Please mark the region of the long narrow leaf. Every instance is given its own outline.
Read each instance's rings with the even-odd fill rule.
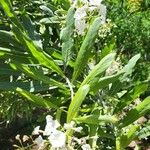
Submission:
[[[122,72],[125,72],[123,76],[122,77],[118,79],[119,80],[114,83],[109,91],[110,96],[111,95],[115,95],[118,91],[119,93],[119,91],[122,87],[123,86],[122,82],[127,79],[125,78],[132,73],[133,69],[140,57],[140,54],[136,54],[138,55],[133,56],[126,65],[122,68]]]
[[[16,92],[25,97],[30,101],[39,106],[42,107],[49,109],[52,108],[58,109],[59,107],[51,102],[52,101],[49,101],[40,97],[30,93],[31,92],[28,92],[20,88],[16,88]]]
[[[0,59],[6,59],[4,60],[9,59],[12,61],[13,59],[13,61],[17,61],[21,63],[28,63],[26,64],[30,63],[34,63],[38,64],[38,62],[35,58],[30,56],[30,55],[23,52],[22,52],[15,50],[6,48],[0,47]]]
[[[46,67],[55,71],[61,75],[64,76],[63,72],[62,71],[59,67],[50,56],[43,51],[40,47],[36,47],[31,39],[22,33],[21,32],[19,29],[14,26],[13,29],[14,32],[18,39],[21,41],[23,45],[25,45],[29,52],[31,52],[31,53],[39,62],[41,64],[44,66],[46,66]]]
[[[73,77],[72,76],[72,81],[74,81],[80,74],[85,67],[87,63],[89,56],[91,52],[91,49],[93,45],[97,35],[100,25],[100,20],[102,20],[98,17],[99,18],[96,18],[90,27],[84,40],[78,53],[78,55],[75,63]]]
[[[79,109],[82,103],[89,91],[90,90],[89,85],[85,85],[81,87],[80,87],[73,98],[70,105],[69,106],[67,118],[67,122],[69,123],[73,118],[77,116]]]
[[[98,77],[98,81],[100,77],[100,76],[111,64],[115,57],[115,53],[110,53],[112,54],[109,54],[102,59],[92,70],[89,74],[84,80],[81,85],[82,86],[86,84],[90,84],[88,83],[92,82],[92,80],[96,77]]]
[[[139,127],[138,125],[132,125],[128,131],[127,133],[123,133],[121,132],[119,137],[116,138],[116,150],[120,150],[120,148],[123,149],[127,147],[132,141],[133,140],[135,140],[133,139],[137,137],[137,133],[136,132],[138,131]]]
[[[27,90],[25,91],[36,92],[34,93],[39,92],[48,91],[49,90],[49,86],[45,84],[41,84],[41,83],[36,81],[30,82],[24,82],[20,81],[14,82],[2,81],[4,82],[0,82],[0,91],[13,91],[18,87],[20,87],[22,89]]]
[[[42,48],[42,42],[39,35],[36,31],[32,21],[31,20],[27,14],[23,13],[21,17],[23,24],[24,28],[25,28],[27,33],[30,38],[34,43],[36,46]]]
[[[18,69],[34,79],[41,81],[44,83],[51,85],[49,86],[54,86],[67,90],[64,86],[64,84],[54,80],[55,79],[52,79],[46,76],[38,70],[32,67],[30,67],[26,65],[20,64],[16,62],[14,63],[10,63],[10,65],[13,69],[17,70],[15,69]]]
[[[145,114],[149,112],[150,112],[150,96],[148,97],[134,108],[135,109],[130,110],[125,117],[121,120],[120,120],[119,124],[120,123],[119,127],[121,128],[126,126],[132,123]]]
[[[119,79],[121,75],[122,77],[123,73],[124,72],[120,72],[118,73],[113,75],[100,78],[99,80],[95,79],[92,81],[91,80],[90,88],[93,93],[99,92],[98,91],[98,90],[106,87],[111,83],[113,83]]]
[[[142,84],[140,84],[134,87],[134,89],[130,91],[130,92],[125,94],[120,100],[117,105],[114,111],[114,113],[118,113],[120,111],[126,106],[128,105],[137,98],[143,93],[147,90],[148,86],[148,84],[144,83]]]
[[[134,67],[141,56],[142,55],[138,54],[134,56],[129,60],[129,61],[127,65],[124,66],[123,71],[126,72],[123,77],[122,79],[123,79],[128,75],[132,73]]]
[[[16,40],[14,35],[13,34],[13,33],[7,31],[1,30],[0,31],[0,41],[7,43],[8,47],[10,43],[12,45],[14,46],[12,47],[15,47],[21,51],[23,51],[23,46],[21,46],[21,44]]]
[[[89,124],[98,125],[102,122],[107,123],[111,123],[115,124],[117,122],[117,118],[113,116],[105,115],[99,115],[101,116],[97,115],[89,115],[87,116],[86,116],[74,118],[74,120],[81,123],[85,123]]]
[[[24,28],[16,16],[12,8],[11,4],[9,0],[1,0],[0,3],[2,6],[5,12],[8,16],[12,22],[13,24],[12,29],[14,33],[17,38],[26,48],[39,62],[40,63],[48,68],[49,68],[55,71],[64,77],[64,75],[62,71],[59,67],[50,56],[48,56],[45,52],[44,54],[43,50],[33,43],[33,42],[29,37]]]
[[[71,52],[74,42],[73,38],[72,38],[74,30],[74,20],[75,20],[74,18],[75,8],[71,7],[68,11],[68,12],[66,20],[66,24],[65,28],[63,28],[61,32],[60,37],[62,41],[62,56],[65,64],[67,65],[67,64],[71,57]]]
[[[13,11],[12,6],[10,2],[10,0],[0,0],[0,3],[4,10],[7,15],[16,26],[21,29],[22,32],[23,30],[23,26],[22,25],[18,20],[16,16]]]

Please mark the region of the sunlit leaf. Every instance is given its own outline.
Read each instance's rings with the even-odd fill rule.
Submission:
[[[23,96],[36,105],[39,105],[37,106],[43,107],[48,109],[53,108],[58,109],[59,107],[49,100],[43,99],[43,98],[30,93],[31,92],[28,92],[20,88],[16,88],[16,92]]]
[[[120,123],[119,127],[121,128],[126,126],[132,123],[142,116],[149,112],[150,112],[150,96],[146,98],[139,104],[133,109],[130,110],[125,117],[121,120],[120,120],[119,124]]]
[[[89,56],[91,52],[91,50],[97,36],[100,25],[100,20],[101,20],[99,17],[95,19],[90,27],[84,40],[78,53],[78,55],[75,63],[73,76],[72,79],[73,81],[78,77],[85,67],[87,63]]]
[[[93,124],[97,125],[95,124],[99,125],[101,122],[108,123],[116,123],[117,122],[117,118],[113,116],[105,115],[90,115],[86,116],[74,118],[74,120],[81,123]]]
[[[75,10],[72,6],[68,11],[67,17],[66,20],[66,24],[65,28],[62,29],[60,35],[60,37],[62,41],[62,56],[65,63],[66,64],[67,64],[71,57],[71,51],[74,44],[73,36],[74,28],[74,19],[75,21],[74,16]]]
[[[80,87],[73,98],[70,105],[69,106],[67,118],[67,122],[70,122],[73,118],[77,116],[79,110],[82,103],[89,91],[90,90],[89,85],[85,85],[81,87]]]

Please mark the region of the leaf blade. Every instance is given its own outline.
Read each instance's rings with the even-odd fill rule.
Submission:
[[[16,87],[16,92],[25,97],[30,101],[39,106],[42,107],[49,109],[50,108],[58,109],[59,107],[51,102],[47,100],[33,94],[31,94],[31,93],[24,90],[18,87],[17,89]]]
[[[78,53],[78,55],[75,63],[74,70],[72,78],[72,82],[73,81],[78,77],[81,72],[85,67],[89,57],[89,55],[91,51],[91,49],[96,38],[100,25],[100,19],[99,17],[95,19],[90,27],[84,40]]]
[[[150,111],[150,96],[146,98],[145,97],[144,101],[143,101],[137,106],[133,109],[129,111],[127,115],[121,120],[119,121],[120,125],[119,123],[119,128],[125,127],[126,126],[132,123],[137,120],[137,119],[145,114]]]
[[[89,85],[85,85],[81,87],[80,87],[73,98],[69,106],[67,118],[67,122],[69,123],[77,114],[82,103],[89,91],[90,90]]]
[[[73,37],[74,27],[74,20],[75,22],[74,16],[75,10],[72,6],[68,11],[66,19],[66,24],[65,28],[62,29],[60,34],[60,38],[62,42],[62,56],[65,64],[66,66],[71,57],[71,53],[74,43]]]

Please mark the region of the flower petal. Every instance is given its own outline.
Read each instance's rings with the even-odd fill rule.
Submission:
[[[87,6],[83,6],[83,7],[78,8],[75,13],[74,18],[78,20],[85,18],[87,15],[86,10],[87,12],[88,7]]]
[[[64,129],[66,129],[66,130],[74,128],[75,123],[76,122],[72,121],[69,123],[65,123],[64,125]]]
[[[52,118],[53,117],[49,115],[47,116],[46,117],[46,124],[45,129],[43,133],[43,135],[48,136],[55,130],[59,127],[60,127],[60,125],[58,121],[57,120],[53,120]]]
[[[92,150],[89,144],[85,144],[81,146],[82,150]]]
[[[40,132],[39,128],[40,130],[40,126],[36,126],[38,127],[35,127],[32,133],[32,135],[39,135],[39,130]]]
[[[51,142],[52,148],[60,148],[65,147],[66,140],[66,136],[65,133],[64,133],[60,131],[56,130],[48,137],[50,144]]]
[[[35,140],[34,140],[38,147],[39,148],[43,147],[44,146],[44,142],[45,142],[40,134]]]
[[[100,10],[101,20],[101,24],[104,24],[106,21],[106,16],[107,10],[105,5],[101,4],[100,6]]]
[[[81,35],[82,35],[86,27],[86,24],[85,20],[75,20],[75,27],[77,31],[78,34]]]
[[[90,5],[96,6],[100,6],[100,5],[102,1],[103,0],[89,0]]]

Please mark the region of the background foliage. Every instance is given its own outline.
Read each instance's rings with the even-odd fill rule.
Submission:
[[[43,118],[49,113],[53,114],[62,124],[74,120],[84,128],[83,133],[79,136],[90,136],[99,135],[99,148],[104,149],[115,148],[119,150],[120,147],[127,147],[133,139],[143,139],[149,136],[149,132],[144,133],[145,129],[149,131],[149,99],[150,59],[149,51],[150,31],[150,20],[149,1],[134,1],[130,0],[126,1],[105,1],[107,8],[107,16],[108,20],[104,26],[99,26],[98,22],[99,18],[90,20],[90,27],[85,31],[85,35],[79,36],[75,33],[73,21],[74,9],[69,9],[70,5],[68,0],[63,1],[59,0],[48,1],[48,0],[35,1],[13,0],[11,2],[13,7],[8,9],[4,8],[4,3],[9,4],[8,1],[1,0],[0,5],[0,62],[0,112],[1,116],[0,120],[4,125],[19,118],[27,118],[27,122],[30,122],[30,126],[34,126],[37,122],[43,124]],[[117,70],[111,74],[107,74],[108,68],[116,59],[121,64]],[[134,121],[143,116],[147,119],[145,122],[135,124]],[[39,116],[41,120],[35,121],[33,116]],[[95,146],[93,141],[89,141],[91,146]],[[135,101],[140,98],[140,105]],[[67,38],[68,34],[72,38]],[[91,64],[94,68],[89,68]]]

